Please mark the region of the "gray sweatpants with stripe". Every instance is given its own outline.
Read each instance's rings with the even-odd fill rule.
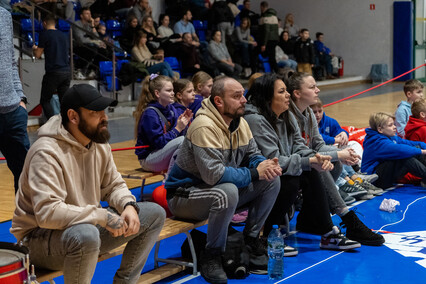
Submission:
[[[207,240],[206,248],[220,248],[224,251],[226,243],[228,228],[236,209],[244,206],[248,206],[249,212],[244,231],[245,236],[257,237],[274,204],[280,189],[280,179],[276,178],[273,182],[263,181],[256,181],[252,183],[247,187],[238,189],[234,184],[226,183],[212,186],[204,184],[190,187],[177,189],[175,196],[168,201],[168,206],[173,215],[179,218],[195,220],[203,220],[208,219]]]

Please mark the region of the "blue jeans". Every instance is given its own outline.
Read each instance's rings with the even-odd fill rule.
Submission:
[[[356,173],[352,167],[347,165],[343,165],[343,167],[342,172],[340,176],[341,178],[345,178],[347,175],[350,179],[355,173],[356,175]]]
[[[158,73],[159,71],[160,75],[164,75],[173,78],[174,76],[173,70],[171,68],[168,62],[160,62],[162,63],[158,63],[152,66],[147,67],[147,69],[150,74],[157,73]]]
[[[297,70],[297,62],[291,59],[286,59],[288,60],[282,60],[278,62],[277,61],[278,67],[283,68],[288,67],[294,70]]]
[[[38,228],[30,232],[23,240],[24,244],[29,248],[31,262],[37,266],[53,270],[64,270],[64,283],[90,283],[96,267],[99,255],[122,245],[127,242],[127,244],[122,257],[121,264],[114,277],[113,283],[136,283],[140,276],[143,267],[146,261],[151,249],[154,245],[163,226],[165,218],[165,213],[164,209],[155,203],[146,202],[138,203],[140,208],[139,217],[141,223],[139,233],[128,237],[121,236],[117,237],[113,237],[105,228],[89,224],[79,224],[71,226],[63,230],[55,230]]]
[[[18,108],[8,113],[0,114],[0,150],[6,159],[7,161],[7,165],[14,175],[14,180],[15,194],[18,189],[18,182],[30,144],[28,137],[27,130],[28,112],[22,107],[18,105]]]

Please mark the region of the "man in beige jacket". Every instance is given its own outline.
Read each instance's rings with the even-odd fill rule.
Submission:
[[[86,84],[72,86],[65,94],[61,103],[61,115],[54,116],[38,130],[39,139],[32,145],[26,159],[20,179],[11,231],[17,239],[29,248],[31,262],[37,266],[55,270],[63,270],[65,283],[90,283],[97,263],[98,255],[128,242],[124,252],[121,264],[114,277],[114,283],[136,283],[148,256],[163,226],[165,213],[161,207],[153,203],[137,203],[118,172],[114,163],[109,143],[108,118],[104,110],[108,106],[116,105],[116,101],[102,96],[94,87]],[[99,205],[101,200],[108,202],[110,207],[106,210]]]

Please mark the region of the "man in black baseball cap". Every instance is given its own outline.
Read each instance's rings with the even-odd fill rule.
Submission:
[[[68,89],[64,95],[61,102],[61,109],[62,123],[65,128],[73,134],[77,140],[81,137],[82,139],[87,141],[87,144],[91,142],[104,143],[108,142],[110,135],[107,128],[108,122],[108,118],[104,110],[109,106],[116,106],[118,101],[102,96],[96,88],[88,84],[77,84]],[[78,134],[82,134],[87,137],[82,137]]]
[[[13,218],[11,232],[29,248],[30,259],[35,266],[53,270],[64,270],[64,283],[99,283],[99,279],[92,280],[100,253],[108,251],[127,243],[120,266],[110,283],[137,283],[150,251],[154,245],[162,228],[165,218],[164,209],[155,203],[145,202],[137,203],[117,169],[113,159],[108,141],[108,118],[105,112],[106,107],[116,105],[116,101],[101,96],[95,88],[89,85],[83,84],[73,86],[64,94],[61,105],[61,115],[52,116],[38,131],[38,137],[29,150],[19,182],[19,188],[16,198],[17,206]],[[106,201],[115,210],[100,207],[100,201]]]

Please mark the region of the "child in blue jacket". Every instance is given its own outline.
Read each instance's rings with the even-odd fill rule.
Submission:
[[[136,124],[135,129],[137,139],[136,146],[148,145],[149,147],[135,150],[142,168],[147,171],[161,172],[167,170],[172,156],[183,141],[185,130],[192,117],[192,111],[186,109],[180,116],[173,105],[174,99],[174,95],[172,79],[166,76],[153,74],[144,80],[138,106],[135,113]]]
[[[422,178],[422,186],[426,186],[426,162],[425,158],[426,152],[426,143],[415,141],[406,140],[396,136],[396,127],[394,123],[394,117],[389,114],[380,112],[371,114],[369,121],[370,128],[365,129],[367,134],[363,143],[364,149],[362,160],[362,165],[361,170],[370,174],[376,172],[379,176],[376,185],[382,188],[387,188],[391,186],[409,172],[421,178]]]

